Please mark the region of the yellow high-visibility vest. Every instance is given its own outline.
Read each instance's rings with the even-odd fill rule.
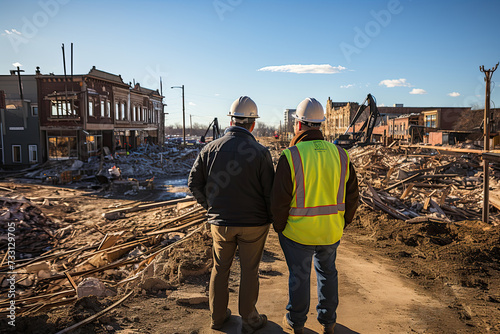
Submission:
[[[293,189],[293,197],[286,226],[283,232],[284,236],[298,243],[309,245],[328,245],[336,243],[342,236],[344,227],[345,201],[346,184],[349,177],[349,157],[347,151],[338,146],[323,140],[314,140],[299,143],[283,151],[290,166]]]

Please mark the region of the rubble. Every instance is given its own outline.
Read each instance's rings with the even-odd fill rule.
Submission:
[[[198,146],[185,147],[174,145],[167,146],[162,149],[155,145],[144,145],[125,154],[106,155],[101,157],[97,156],[90,157],[86,162],[72,159],[66,160],[51,160],[23,174],[24,178],[37,180],[52,184],[64,184],[87,181],[104,183],[108,180],[131,179],[142,181],[154,177],[165,177],[188,174],[194,161],[200,150]],[[98,175],[104,177],[99,179]]]
[[[212,262],[210,230],[206,223],[206,211],[190,197],[152,201],[153,191],[140,174],[120,174],[121,179],[100,175],[110,180],[108,186],[101,184],[105,191],[87,187],[85,177],[55,186],[33,184],[41,179],[30,179],[28,184],[7,182],[0,184],[2,207],[0,214],[0,229],[8,228],[7,222],[15,218],[20,229],[15,240],[25,247],[16,262],[17,280],[16,310],[20,328],[44,328],[48,332],[66,331],[83,322],[82,332],[91,332],[118,323],[109,320],[108,306],[132,295],[128,302],[169,302],[165,316],[174,319],[191,307],[196,303],[207,303],[206,287]],[[500,252],[497,246],[499,213],[495,195],[499,185],[498,167],[491,163],[491,225],[479,222],[482,197],[482,170],[479,155],[472,153],[442,153],[432,148],[367,146],[351,149],[350,154],[358,175],[363,203],[346,237],[366,233],[357,243],[373,241],[375,246],[392,252],[394,258],[400,261],[400,268],[408,268],[408,278],[431,281],[442,287],[452,284],[469,288],[479,287],[489,294],[484,297],[491,303],[499,298],[495,291]],[[121,173],[148,168],[117,163],[114,157],[102,165],[102,171],[116,166]],[[9,283],[3,279],[0,290],[0,314],[4,315],[8,306],[7,294]],[[130,190],[116,187],[120,184],[138,184],[137,194],[142,198],[127,198],[123,193]],[[268,144],[274,163],[278,161],[283,145],[273,142]],[[88,162],[82,163],[60,162],[63,172],[74,166],[80,172],[88,167]],[[260,270],[262,275],[277,275],[272,265],[265,263]],[[82,289],[91,277],[97,290],[82,293]],[[186,149],[185,161],[191,163],[197,155]],[[136,156],[160,154],[149,150],[135,152]],[[471,307],[472,319],[478,318],[478,307]],[[0,266],[0,273],[8,272],[4,260]],[[487,269],[493,278],[478,276]],[[135,153],[117,158],[127,162]],[[181,162],[183,153],[179,149],[176,155]],[[4,251],[8,245],[0,238]],[[0,260],[6,255],[0,248]],[[148,183],[158,179],[155,174]],[[128,313],[128,319],[136,319]]]
[[[76,290],[78,298],[86,297],[92,295],[97,297],[101,297],[106,296],[106,287],[99,279],[91,277],[87,277],[81,281],[78,285]]]
[[[372,208],[384,211],[395,218],[411,222],[416,220],[459,221],[466,219],[470,220],[481,219],[482,195],[482,168],[480,158],[480,152],[476,154],[472,153],[465,155],[454,152],[443,152],[432,149],[420,147],[398,147],[367,146],[350,149],[350,156],[356,170],[360,184],[361,201]],[[498,167],[493,166],[490,183],[494,193],[499,187],[499,176]],[[492,209],[490,217],[494,224],[498,224],[500,220],[500,215],[497,209]]]
[[[15,196],[13,197],[0,197],[1,206],[0,207],[0,249],[7,249],[9,232],[15,236],[16,251],[19,257],[24,258],[29,258],[48,250],[54,241],[54,232],[58,229],[59,225],[46,217],[38,206],[26,198]]]
[[[4,220],[0,220],[0,226],[7,234],[8,222],[16,221],[18,250],[22,250],[21,259],[16,259],[16,314],[20,318],[67,304],[72,304],[78,299],[93,295],[102,298],[145,290],[148,294],[175,288],[186,276],[199,274],[191,263],[203,263],[203,272],[207,272],[206,259],[211,256],[211,240],[206,231],[206,215],[203,208],[189,197],[180,199],[153,203],[134,202],[117,209],[111,208],[107,213],[120,212],[119,218],[96,212],[93,217],[101,217],[103,223],[112,222],[105,217],[114,218],[116,223],[108,226],[107,233],[102,232],[95,222],[76,221],[66,215],[68,205],[63,198],[78,196],[78,191],[69,191],[49,186],[5,184],[3,189],[26,188],[54,194],[42,197],[32,196],[31,200],[20,196],[13,191],[8,193],[11,197],[2,198]],[[157,217],[166,215],[169,219],[145,220],[143,225],[135,225],[132,230],[127,227],[129,219],[134,221],[136,215],[149,216],[152,210]],[[3,280],[0,290],[0,315],[8,312],[9,300],[7,296],[9,283]],[[185,261],[189,252],[176,250],[190,243],[189,249],[195,258],[200,251],[204,258]],[[0,272],[5,273],[10,270],[2,260]],[[90,238],[74,237],[84,231],[88,231]],[[64,220],[56,218],[56,209],[66,216]],[[3,247],[7,250],[7,240],[1,239]],[[114,230],[108,229],[114,225]]]

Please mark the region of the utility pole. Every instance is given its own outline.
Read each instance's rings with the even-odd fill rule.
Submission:
[[[18,77],[19,88],[20,94],[20,98],[22,102],[24,100],[23,95],[23,89],[21,79],[21,72],[25,72],[24,70],[20,70],[20,68],[21,67],[17,66],[17,70],[11,70],[11,73],[16,73]]]
[[[184,89],[184,85],[180,86],[172,86],[171,89],[176,88],[181,88],[182,90],[182,101],[183,119],[183,143],[184,147],[186,144],[186,140],[185,125],[185,106]]]
[[[498,68],[499,62],[491,69],[485,70],[483,64],[479,70],[485,74],[486,89],[485,98],[484,123],[484,151],[489,151],[490,147],[490,87],[491,79],[493,72]],[[483,204],[482,221],[488,224],[489,214],[489,165],[488,160],[483,158]]]

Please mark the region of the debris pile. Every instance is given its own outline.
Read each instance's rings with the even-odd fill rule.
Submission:
[[[205,210],[190,197],[169,201],[148,203],[138,202],[102,213],[102,224],[95,221],[77,221],[70,218],[63,220],[55,218],[54,207],[36,197],[31,198],[2,197],[3,205],[0,227],[2,231],[9,221],[16,219],[19,246],[16,250],[15,272],[16,290],[16,316],[19,321],[29,321],[43,312],[62,305],[72,304],[77,300],[94,296],[100,299],[117,298],[131,292],[165,294],[168,289],[174,289],[189,276],[205,274],[210,266],[206,262],[211,256],[211,237],[207,231]],[[8,293],[12,269],[3,260],[0,266],[1,280],[0,287],[0,314],[4,319],[8,312],[9,302]],[[1,239],[2,258],[6,254],[7,242]],[[55,324],[59,328],[71,324],[71,317],[62,324]],[[54,214],[55,224],[48,216]],[[145,219],[150,216],[163,219]],[[58,241],[50,243],[55,237]],[[24,255],[19,259],[21,250]],[[107,233],[101,232],[104,227]],[[55,188],[45,186],[41,188]]]
[[[66,160],[52,160],[38,166],[38,168],[30,168],[30,171],[24,173],[23,177],[42,181],[51,184],[64,184],[81,181],[88,181],[106,183],[106,179],[131,178],[142,180],[152,177],[186,175],[188,174],[199,152],[200,148],[196,146],[192,147],[172,146],[167,147],[163,150],[156,146],[142,146],[135,150],[130,151],[126,154],[104,155],[101,157],[94,156],[89,158],[87,162],[72,159]],[[104,181],[98,176],[105,177]],[[119,173],[116,171],[119,167]]]
[[[27,258],[38,255],[48,250],[55,241],[54,236],[58,226],[43,214],[41,210],[30,201],[22,197],[0,197],[1,204],[0,207],[0,249],[14,248],[19,257],[23,258]]]
[[[360,184],[361,201],[372,208],[384,211],[395,218],[410,222],[425,221],[430,219],[442,221],[456,221],[481,219],[482,198],[482,170],[479,154],[442,154],[435,150],[422,148],[393,148],[377,146],[354,147],[350,152],[351,160],[355,166]],[[499,188],[499,174],[497,168],[493,166],[490,184],[492,188]],[[495,224],[500,221],[498,210],[492,209],[490,218]]]

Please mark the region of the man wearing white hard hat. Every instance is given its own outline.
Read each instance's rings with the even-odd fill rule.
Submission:
[[[346,150],[324,140],[320,127],[325,118],[322,105],[315,98],[307,98],[300,103],[296,109],[294,129],[295,135],[288,149],[284,150],[279,160],[273,185],[272,198],[273,227],[279,235],[280,244],[283,250],[289,270],[289,300],[283,320],[283,327],[297,334],[303,334],[310,303],[310,272],[313,258],[317,279],[318,302],[317,307],[317,319],[323,327],[323,334],[333,334],[337,319],[336,312],[338,304],[338,279],[335,265],[336,253],[344,229],[352,220],[358,205],[359,193],[356,175]]]
[[[270,153],[265,147],[259,144],[251,133],[254,128],[258,112],[257,107],[253,100],[246,96],[242,96],[233,103],[228,115],[231,119],[230,126],[226,130],[224,136],[208,144],[202,149],[193,166],[188,179],[188,186],[198,202],[206,209],[213,239],[213,265],[209,289],[209,303],[211,314],[211,329],[221,329],[231,316],[231,311],[227,308],[229,296],[228,283],[230,269],[237,247],[239,252],[241,270],[239,300],[238,306],[242,321],[242,333],[253,333],[267,324],[267,316],[258,313],[256,306],[259,290],[259,265],[272,218],[270,208],[270,196],[274,175],[274,169]]]

